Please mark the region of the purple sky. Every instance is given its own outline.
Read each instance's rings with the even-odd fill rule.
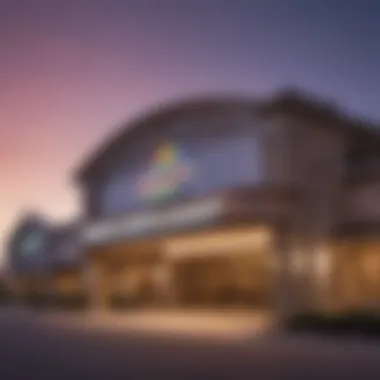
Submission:
[[[101,141],[120,120],[126,119],[160,102],[200,92],[231,91],[258,94],[265,94],[283,85],[297,85],[336,100],[353,112],[379,120],[380,79],[378,73],[380,65],[380,3],[376,0],[173,0],[74,0],[23,0],[0,0],[0,145],[1,151],[0,172],[2,183],[0,194],[2,214],[0,220],[0,240],[4,237],[23,208],[41,208],[55,218],[74,216],[78,209],[77,195],[69,177],[71,168]]]

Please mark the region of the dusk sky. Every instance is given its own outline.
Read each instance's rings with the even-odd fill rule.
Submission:
[[[107,136],[115,125],[157,104],[190,94],[231,91],[265,95],[284,85],[296,85],[336,100],[352,112],[380,120],[380,2],[376,0],[183,0],[45,0],[0,0],[0,150],[2,157],[0,161],[1,189],[0,244],[23,209],[40,209],[57,220],[75,216],[79,209],[77,194],[70,178],[72,169]]]

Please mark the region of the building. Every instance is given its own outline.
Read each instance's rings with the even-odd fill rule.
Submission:
[[[11,272],[10,277],[10,288],[14,297],[36,303],[62,304],[83,299],[85,286],[82,282],[82,259],[79,241],[79,230],[78,225],[74,224],[57,225],[40,214],[28,213],[21,218],[9,240],[8,248]]]
[[[76,180],[83,194],[85,223],[82,235],[91,303],[95,307],[105,307],[113,297],[122,295],[130,301],[144,305],[171,305],[177,307],[247,307],[286,313],[304,309],[319,308],[329,309],[356,306],[379,299],[378,273],[373,280],[369,279],[365,262],[370,259],[380,263],[372,244],[380,214],[380,199],[375,186],[379,172],[376,166],[380,134],[368,124],[345,116],[339,109],[316,101],[312,97],[285,91],[272,99],[259,101],[225,97],[195,99],[161,109],[128,124],[102,145],[77,171]],[[360,174],[365,166],[374,176],[363,178]],[[369,205],[364,204],[368,199],[368,192],[372,197]],[[364,286],[362,281],[375,281]]]
[[[12,234],[9,238],[8,245],[8,254],[11,274],[9,278],[11,282],[10,287],[14,297],[30,301],[42,296],[46,288],[47,266],[46,268],[45,258],[47,254],[50,237],[51,225],[50,221],[40,214],[31,212],[22,216],[16,225]]]
[[[101,309],[120,302],[141,307],[160,306],[164,307],[249,308],[268,311],[278,315],[313,309],[333,310],[367,305],[376,306],[380,299],[380,258],[377,248],[380,244],[380,133],[369,123],[350,118],[337,107],[317,102],[313,97],[295,92],[283,92],[269,99],[257,100],[233,97],[216,97],[193,99],[163,108],[126,124],[94,152],[76,171],[75,180],[83,195],[83,220],[73,235],[78,256],[68,267],[55,259],[56,265],[47,264],[66,240],[53,238],[48,251],[49,260],[44,260],[45,273],[70,273],[67,287],[76,294],[85,293],[92,308]],[[20,268],[16,257],[22,256],[12,243],[15,269]],[[15,235],[24,236],[29,223],[22,223]],[[54,275],[56,285],[48,285],[63,294],[65,286],[57,286],[59,275]],[[30,279],[30,275],[18,269],[19,279]],[[32,273],[38,272],[34,263]],[[64,267],[71,270],[57,270]]]
[[[80,306],[85,304],[86,300],[86,295],[85,291],[86,287],[83,276],[83,258],[80,241],[79,240],[80,226],[79,222],[70,222],[72,223],[61,224],[54,226],[51,231],[51,235],[49,247],[49,252],[46,258],[46,264],[49,284],[48,287],[56,303],[63,306]]]

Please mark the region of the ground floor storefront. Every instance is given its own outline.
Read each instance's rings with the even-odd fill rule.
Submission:
[[[199,198],[118,217],[90,222],[83,232],[86,261],[84,271],[91,305],[95,308],[108,308],[113,304],[138,305],[142,307],[154,307],[273,310],[277,307],[279,298],[286,304],[292,292],[288,290],[290,273],[283,268],[289,267],[289,245],[286,241],[288,235],[286,231],[293,217],[295,196],[291,190],[274,188],[243,188],[226,191],[206,198]]]
[[[271,249],[272,235],[270,228],[252,227],[221,229],[131,243],[117,243],[95,249],[88,254],[88,269],[92,269],[92,282],[89,288],[93,295],[92,299],[93,305],[106,307],[113,304],[138,305],[142,307],[154,307],[158,306],[192,308],[253,308],[266,310],[273,307],[275,267]]]
[[[350,235],[340,236],[320,235],[313,240],[305,239],[301,228],[294,228],[294,197],[281,191],[243,189],[218,198],[191,201],[156,210],[131,214],[109,220],[88,223],[83,230],[81,247],[83,259],[78,265],[64,270],[51,269],[34,275],[25,273],[14,276],[12,284],[13,293],[19,298],[40,295],[54,295],[61,298],[81,299],[93,309],[102,310],[115,308],[140,309],[157,308],[219,310],[246,310],[283,315],[312,310],[324,310],[333,312],[338,310],[367,307],[380,309],[380,241],[375,235],[357,238]]]
[[[86,288],[83,279],[82,268],[78,267],[74,269],[68,270],[47,271],[43,273],[14,276],[10,282],[9,289],[11,298],[16,301],[27,303],[33,306],[49,306],[64,307],[85,306],[87,302]]]
[[[243,310],[275,315],[287,308],[291,313],[313,310],[337,311],[368,308],[372,310],[380,310],[380,239],[347,239],[333,242],[324,250],[304,251],[302,264],[299,255],[297,259],[290,245],[288,252],[277,243],[279,238],[277,231],[267,226],[246,225],[241,227],[220,228],[151,239],[119,242],[93,248],[87,252],[87,259],[82,266],[69,270],[49,272],[37,275],[22,275],[12,278],[9,288],[14,299],[37,302],[43,299],[61,306],[87,305],[95,310],[111,310],[115,308],[130,310],[152,309],[201,310]]]
[[[95,308],[112,309],[112,307],[146,308],[167,307],[181,309],[218,310],[249,310],[277,315],[283,312],[296,313],[310,311],[338,312],[346,310],[367,308],[380,311],[380,241],[333,242],[323,250],[304,251],[303,265],[295,260],[294,252],[289,248],[289,256],[275,244],[278,237],[273,229],[257,225],[184,235],[156,240],[131,243],[119,243],[94,250],[89,256],[93,271],[93,286],[89,287],[92,296],[90,304]]]
[[[329,274],[330,279],[329,284],[330,302],[335,309],[362,309],[366,308],[374,310],[380,310],[380,241],[378,238],[356,239],[349,239],[349,238],[336,244],[332,252],[331,263],[331,270]]]
[[[58,306],[67,307],[83,307],[87,306],[87,296],[81,267],[77,265],[77,267],[53,271],[49,277],[49,285],[50,297],[53,303],[54,303]]]

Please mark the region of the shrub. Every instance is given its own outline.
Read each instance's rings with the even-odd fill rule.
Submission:
[[[302,332],[337,335],[358,335],[375,338],[380,337],[380,316],[374,313],[358,310],[354,310],[334,315],[324,315],[320,313],[308,313],[296,314],[290,318],[286,325],[287,329],[293,332]]]
[[[358,334],[368,336],[380,336],[380,318],[377,314],[365,311],[355,310],[353,311],[349,311],[341,315],[336,318],[336,325],[341,329],[345,331],[349,332],[353,334]]]
[[[321,330],[327,327],[328,323],[326,316],[318,313],[309,312],[302,313],[296,314],[290,317],[286,323],[286,327],[290,330],[296,332],[316,332]]]

